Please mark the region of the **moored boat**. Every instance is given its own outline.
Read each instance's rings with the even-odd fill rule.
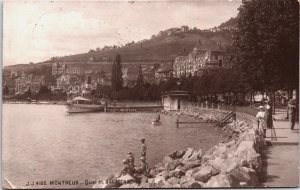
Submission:
[[[92,104],[94,103],[90,100],[86,98],[80,97],[81,96],[77,97],[76,97],[70,101],[68,101],[66,105],[67,111],[69,113],[77,113],[94,112],[99,112],[104,111],[105,104]]]
[[[162,123],[159,121],[152,121],[152,124],[155,125],[160,125]]]

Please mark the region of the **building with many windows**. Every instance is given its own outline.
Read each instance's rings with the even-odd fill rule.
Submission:
[[[222,69],[226,69],[230,68],[229,60],[229,56],[228,55],[225,51],[219,50],[210,50],[194,48],[194,49],[189,55],[176,57],[174,63],[173,67],[173,71],[174,77],[186,76],[190,74],[193,76],[194,75],[199,75],[203,74],[204,70],[205,72],[216,71]]]

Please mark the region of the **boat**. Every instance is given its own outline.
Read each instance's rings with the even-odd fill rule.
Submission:
[[[77,113],[94,112],[99,112],[104,111],[105,104],[93,104],[93,103],[90,99],[84,98],[80,96],[78,97],[76,97],[70,101],[71,100],[67,101],[66,108],[68,113]]]
[[[153,123],[151,124],[156,125],[160,125],[161,123],[161,121],[155,121],[157,120],[151,122]]]
[[[41,104],[50,104],[50,102],[46,101],[39,101],[36,103]]]

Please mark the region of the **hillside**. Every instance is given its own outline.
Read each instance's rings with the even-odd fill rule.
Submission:
[[[219,49],[220,47],[225,48],[231,41],[231,31],[220,31],[216,32],[195,30],[190,30],[186,32],[175,33],[171,35],[167,35],[157,36],[147,40],[122,47],[106,50],[96,51],[89,53],[85,53],[67,56],[58,58],[57,61],[70,62],[88,62],[89,57],[93,56],[96,62],[102,62],[104,58],[109,58],[112,60],[117,53],[121,55],[122,62],[133,63],[137,62],[142,63],[154,63],[173,62],[175,57],[180,56],[187,55],[191,52],[194,47],[197,47],[205,49]],[[3,69],[11,70],[9,69],[20,69],[28,71],[33,70],[42,69],[46,67],[51,67],[53,62],[49,60],[49,61],[32,64],[21,64],[17,65],[7,66]]]
[[[169,36],[165,35],[166,36],[155,37],[146,41],[119,48],[103,51],[97,51],[90,53],[86,53],[68,56],[59,59],[66,62],[80,61],[87,61],[90,56],[94,56],[95,60],[98,61],[102,60],[104,57],[108,57],[113,58],[116,54],[120,54],[123,62],[158,62],[173,61],[175,57],[182,55],[186,55],[190,53],[194,47],[197,47],[211,49],[218,49],[220,43],[224,47],[230,43],[230,38],[231,34],[228,32],[211,32],[191,31],[186,32],[178,33]]]

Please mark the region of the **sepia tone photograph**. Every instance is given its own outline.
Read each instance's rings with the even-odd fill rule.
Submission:
[[[3,5],[2,120],[2,189],[65,189],[142,188],[256,188],[299,187],[299,0],[169,0],[163,1],[67,0],[28,0],[24,1],[4,0]]]

